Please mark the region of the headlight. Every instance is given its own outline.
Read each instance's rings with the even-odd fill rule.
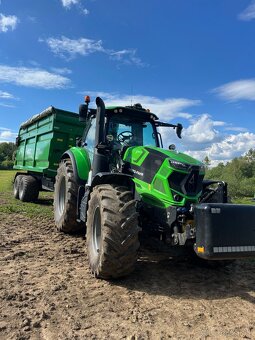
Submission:
[[[174,160],[169,160],[170,166],[176,169],[182,170],[184,171],[188,171],[188,170],[190,166],[190,164],[188,164]]]

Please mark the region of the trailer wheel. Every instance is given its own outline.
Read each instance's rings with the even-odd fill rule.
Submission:
[[[90,196],[89,205],[87,215],[87,251],[91,270],[94,276],[98,278],[107,279],[117,278],[125,276],[131,273],[134,269],[137,258],[137,252],[139,247],[138,234],[138,215],[135,208],[135,201],[132,194],[127,187],[120,187],[115,185],[106,184],[96,186]]]
[[[20,186],[20,182],[23,176],[24,175],[17,175],[14,181],[13,190],[13,192],[14,198],[19,199],[19,192]]]
[[[57,173],[54,192],[54,214],[55,222],[57,230],[67,233],[75,232],[81,230],[85,224],[77,222],[77,218],[76,214],[77,204],[78,186],[74,178],[73,167],[70,159],[66,159],[62,160],[58,168]]]
[[[39,191],[39,184],[37,180],[33,176],[29,175],[25,175],[20,179],[19,188],[19,199],[24,202],[32,202],[37,200],[38,199]]]

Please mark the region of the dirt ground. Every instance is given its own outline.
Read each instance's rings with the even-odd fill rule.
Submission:
[[[0,215],[0,339],[133,339],[255,339],[255,320],[254,316],[255,296],[255,261],[240,261],[226,269],[211,270],[191,263],[162,259],[152,254],[141,253],[135,272],[128,278],[112,282],[94,279],[90,274],[85,249],[85,239],[83,235],[68,236],[55,231],[53,220],[38,218],[29,219],[25,215],[13,214]]]

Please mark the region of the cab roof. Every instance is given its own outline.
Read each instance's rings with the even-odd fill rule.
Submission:
[[[136,115],[136,118],[142,118],[156,120],[160,119],[156,116],[156,115],[148,110],[144,109],[140,104],[136,104],[132,106],[108,106],[106,107],[106,111],[111,111],[111,113],[127,115]]]

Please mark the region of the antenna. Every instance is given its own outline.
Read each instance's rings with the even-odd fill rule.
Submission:
[[[131,86],[131,106],[133,106],[133,83]]]

